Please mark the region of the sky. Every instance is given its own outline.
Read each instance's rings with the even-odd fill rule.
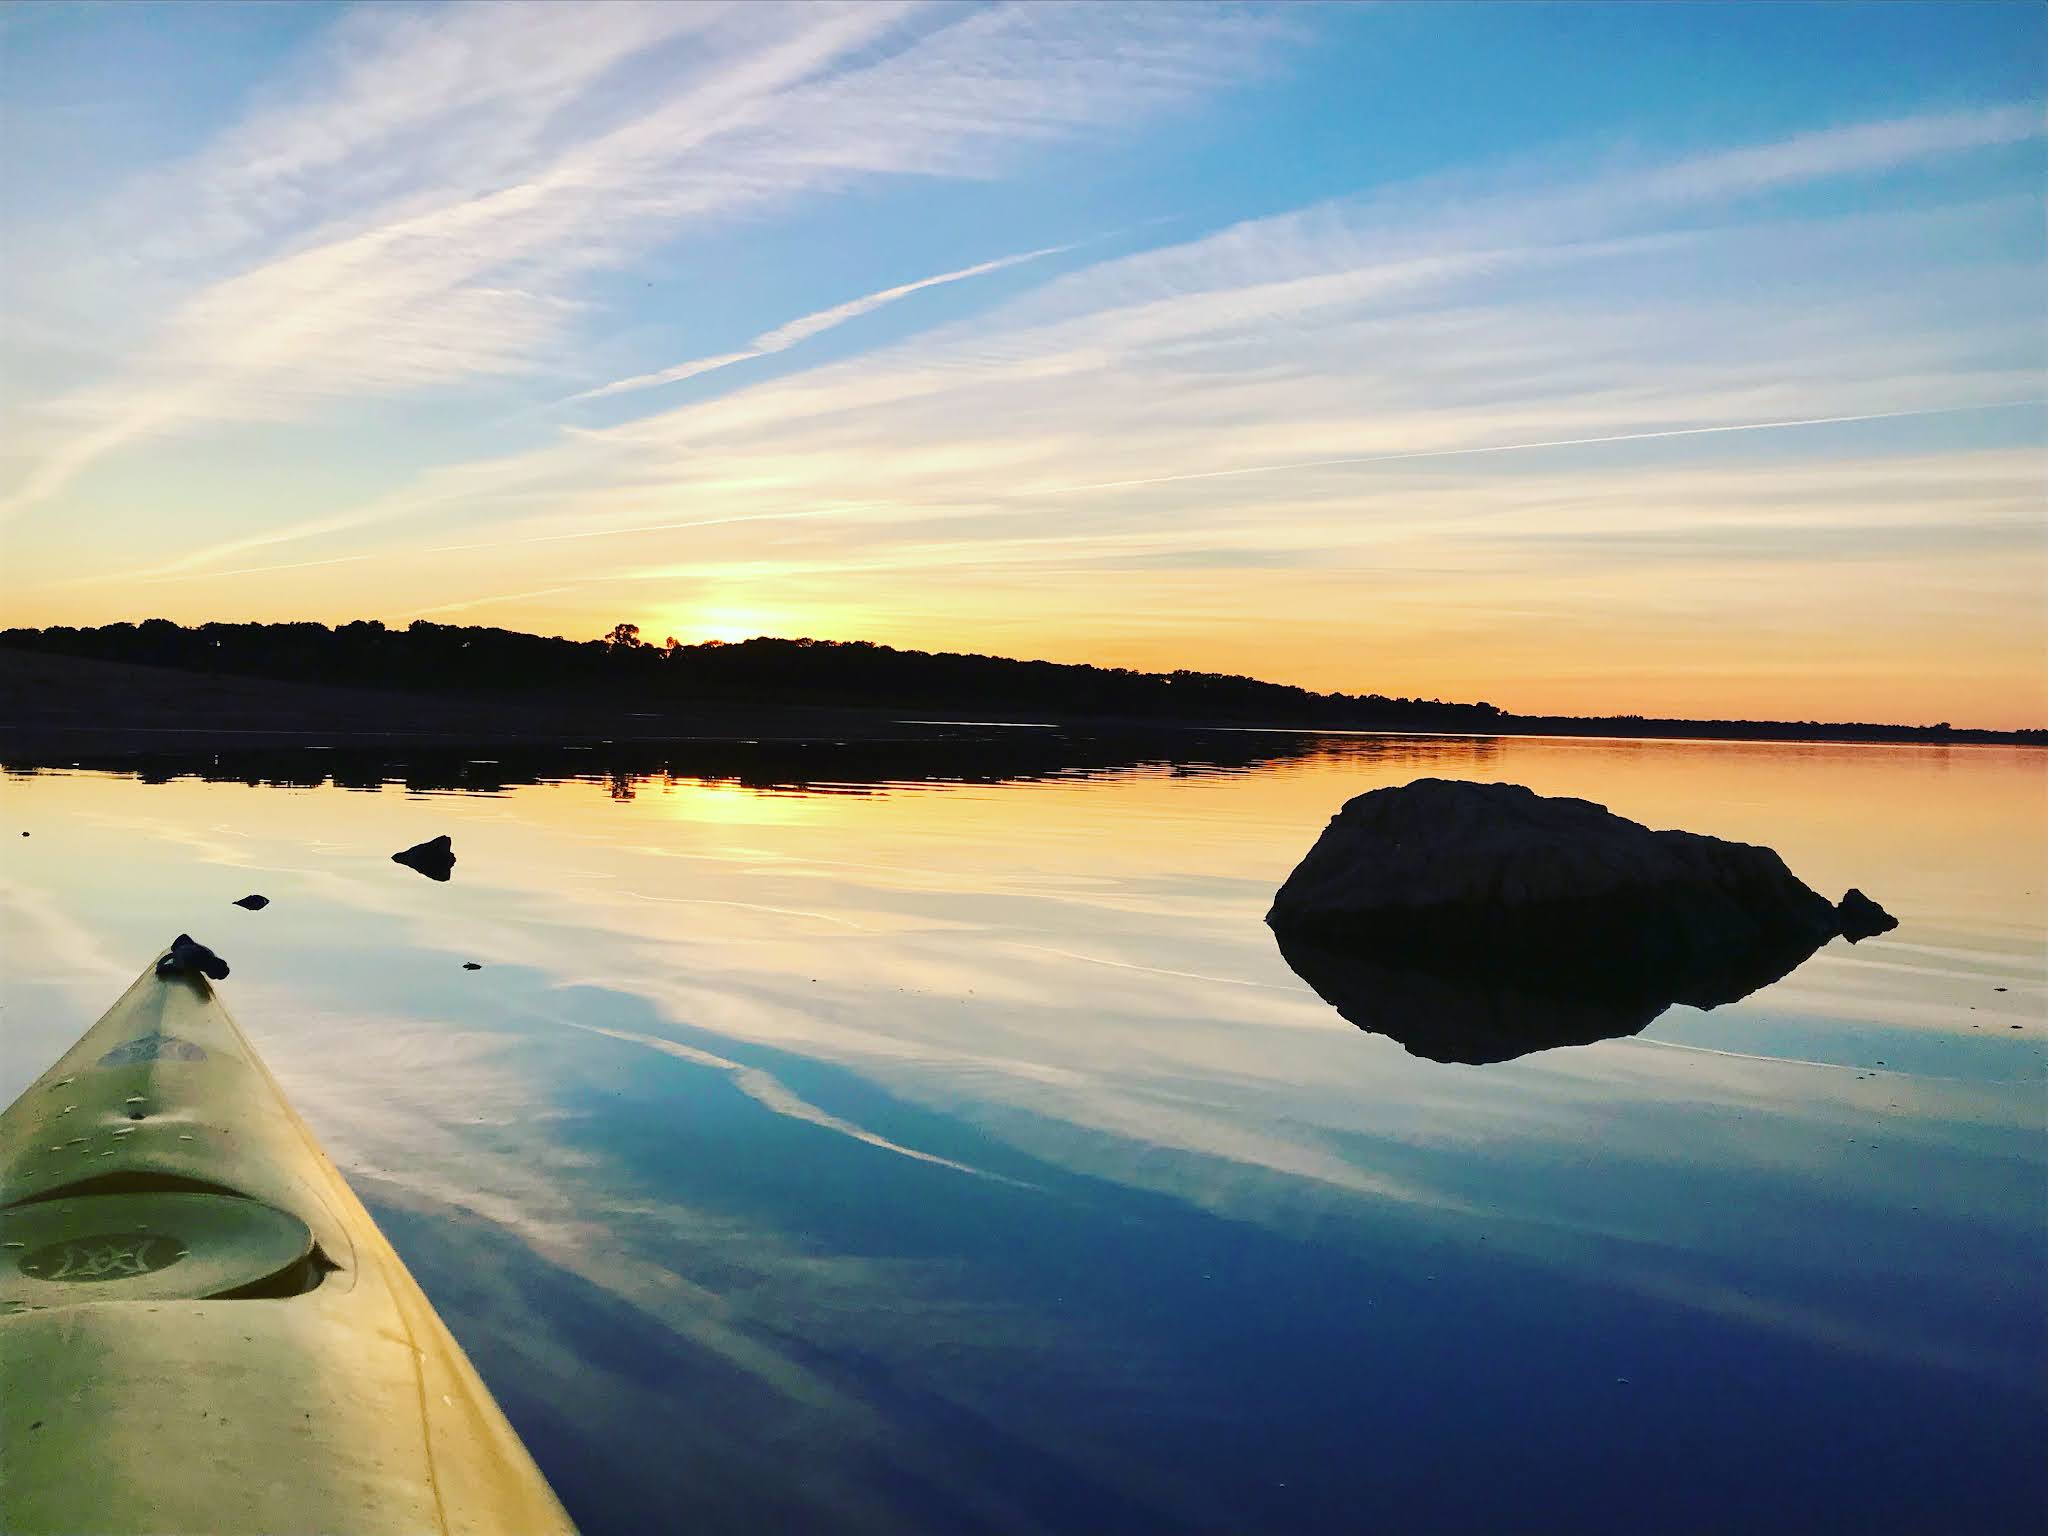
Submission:
[[[798,634],[1116,665],[1239,672],[1324,689],[1477,700],[1521,710],[2048,725],[2047,9],[2032,4],[1135,6],[527,4],[11,5],[0,20],[0,621],[427,619],[590,637],[628,620],[658,641]]]

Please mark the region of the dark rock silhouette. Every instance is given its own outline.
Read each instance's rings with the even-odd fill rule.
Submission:
[[[1351,1023],[1399,1040],[1416,1054],[1445,1061],[1494,1062],[1539,1049],[1636,1033],[1675,1002],[1705,1009],[1738,999],[1782,977],[1836,934],[1874,932],[1872,912],[1894,927],[1877,906],[1853,891],[1839,910],[1796,878],[1773,850],[1677,831],[1656,832],[1583,800],[1544,798],[1521,786],[1426,779],[1356,797],[1345,805],[1281,889],[1267,918],[1291,967]]]
[[[481,964],[477,962],[463,962],[462,968],[467,971],[476,971],[482,968]]]
[[[269,898],[259,894],[252,893],[233,902],[236,906],[253,911],[261,910],[269,905]]]
[[[1851,943],[1895,929],[1899,922],[1877,903],[1856,888],[1850,888],[1836,908],[1840,933]]]
[[[156,968],[158,976],[170,976],[195,971],[214,980],[224,979],[231,973],[228,963],[208,947],[195,941],[187,934],[180,934],[174,940],[168,952],[159,958]]]
[[[450,836],[444,834],[394,854],[392,859],[436,881],[445,882],[449,880],[456,860]]]

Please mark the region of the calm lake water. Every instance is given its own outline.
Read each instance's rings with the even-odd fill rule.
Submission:
[[[1235,767],[1154,764],[980,784],[822,782],[779,788],[666,776],[567,777],[488,792],[260,785],[45,771],[6,778],[1,1090],[11,1100],[180,929],[230,958],[226,1001],[413,1268],[586,1531],[2021,1531],[2042,1523],[2048,993],[2048,758],[2021,750],[1274,737],[1271,759]],[[1784,981],[1710,1014],[1676,1007],[1640,1035],[1483,1066],[1440,1065],[1348,1025],[1287,969],[1261,919],[1273,891],[1346,797],[1425,774],[1507,780],[1599,801],[1632,818],[1771,845],[1830,897],[1857,884],[1902,919],[1890,936],[1826,949]],[[447,831],[461,861],[445,886],[389,862],[391,851]]]

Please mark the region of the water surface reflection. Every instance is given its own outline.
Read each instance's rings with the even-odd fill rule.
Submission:
[[[2040,756],[2016,750],[1287,737],[1192,761],[1173,752],[922,766],[908,783],[823,752],[800,771],[733,763],[476,764],[486,781],[373,765],[193,763],[209,777],[44,771],[5,781],[3,1090],[18,1092],[169,934],[189,930],[233,960],[228,1001],[497,1389],[585,1529],[1278,1530],[2015,1529],[2041,1507],[2031,1428],[2040,1421],[2044,818]],[[1348,1026],[1287,967],[1260,919],[1277,885],[1343,799],[1424,773],[1506,779],[1602,802],[1630,818],[1776,846],[1809,884],[1878,890],[1906,925],[1709,1014],[1676,1006],[1639,1035],[1477,1068],[1432,1063]],[[445,831],[461,861],[448,886],[390,864],[389,853]]]

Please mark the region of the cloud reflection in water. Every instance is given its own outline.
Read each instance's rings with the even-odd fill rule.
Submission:
[[[93,967],[191,930],[235,963],[230,1004],[507,1400],[591,1532],[697,1511],[710,1526],[832,1521],[837,1529],[1342,1527],[1368,1518],[1500,1529],[1510,1488],[1593,1529],[1655,1488],[1683,1490],[1718,1523],[1773,1524],[1735,1490],[1803,1477],[1741,1405],[1763,1385],[1798,1422],[1825,1423],[1861,1481],[1826,1488],[1836,1513],[1877,1520],[2018,1507],[2037,1344],[2041,957],[2014,935],[2042,925],[2038,759],[2023,753],[1620,743],[1402,741],[1319,746],[1220,775],[1151,768],[840,796],[644,776],[625,802],[600,778],[431,795],[40,774],[5,782],[8,824],[34,830],[7,867],[4,1087],[16,1090],[113,996]],[[1650,821],[1772,844],[1819,886],[1883,889],[1915,938],[1825,951],[1793,978],[1709,1014],[1674,1007],[1643,1035],[1466,1071],[1421,1060],[1343,1025],[1287,968],[1258,917],[1314,830],[1349,795],[1424,772],[1514,779]],[[462,849],[462,880],[435,887],[387,864],[387,851],[445,829]],[[1503,1469],[1483,1487],[1431,1475],[1439,1446],[1481,1436]],[[1577,1424],[1628,1477],[1584,1478]],[[235,911],[256,871],[271,908]]]

